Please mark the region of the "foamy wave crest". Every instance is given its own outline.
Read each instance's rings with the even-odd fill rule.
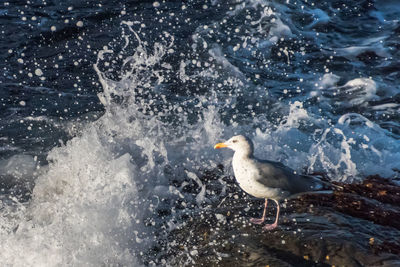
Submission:
[[[207,201],[206,186],[201,180],[201,170],[215,168],[216,164],[207,157],[212,150],[212,145],[221,134],[215,130],[220,124],[216,109],[211,106],[207,111],[201,111],[193,124],[187,123],[187,102],[170,105],[161,85],[169,65],[161,60],[173,43],[156,43],[149,52],[129,23],[125,23],[137,41],[134,54],[125,57],[118,72],[120,79],[114,79],[109,75],[113,70],[107,70],[107,60],[119,56],[115,51],[107,49],[100,52],[95,68],[104,91],[99,96],[107,112],[97,121],[85,126],[80,134],[62,146],[54,149],[48,155],[48,171],[36,179],[31,200],[24,204],[10,197],[11,204],[3,202],[0,233],[2,240],[0,254],[3,264],[19,266],[65,266],[136,265],[139,254],[143,254],[166,228],[173,228],[177,221],[171,220],[179,211],[174,208],[178,205],[181,210]],[[162,220],[157,212],[162,206],[168,212]],[[127,37],[125,49],[132,38]],[[189,190],[191,182],[197,184]],[[166,38],[172,37],[165,33]]]
[[[296,101],[290,104],[288,113],[278,126],[269,125],[266,130],[256,129],[254,136],[254,140],[257,147],[256,152],[261,157],[282,162],[299,172],[316,173],[322,172],[326,174],[333,180],[348,182],[362,179],[369,175],[379,174],[384,177],[397,177],[400,147],[396,139],[392,138],[392,134],[378,125],[359,114],[349,113],[341,116],[335,124],[318,116],[309,111],[304,107],[302,102]]]
[[[136,212],[133,212],[131,203],[137,200],[137,191],[133,178],[135,169],[128,154],[116,158],[98,133],[99,129],[92,126],[87,129],[83,135],[72,140],[65,146],[52,150],[47,159],[51,161],[48,172],[37,179],[30,204],[25,205],[19,204],[11,211],[11,207],[7,207],[9,217],[3,215],[1,225],[12,225],[11,229],[2,229],[2,248],[0,253],[4,263],[16,266],[48,266],[71,265],[86,265],[97,266],[103,264],[128,264],[135,261],[132,251],[132,231],[135,227]]]
[[[334,125],[324,130],[318,142],[311,147],[310,152],[310,162],[309,171],[311,172],[322,168],[337,180],[348,182],[370,175],[378,174],[385,177],[397,177],[398,159],[400,158],[399,149],[399,144],[396,139],[393,139],[388,131],[359,114],[353,113],[349,113],[340,117],[336,125]]]

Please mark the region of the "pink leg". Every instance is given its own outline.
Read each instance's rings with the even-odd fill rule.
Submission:
[[[265,220],[266,215],[266,211],[268,203],[268,199],[265,199],[265,202],[263,214],[262,218],[259,219],[255,218],[251,218],[250,221],[251,222],[255,224],[262,224]]]
[[[279,202],[278,201],[273,199],[273,200],[277,205],[277,212],[275,222],[272,224],[265,225],[263,228],[265,230],[270,230],[274,229],[278,226],[278,222],[280,210]]]

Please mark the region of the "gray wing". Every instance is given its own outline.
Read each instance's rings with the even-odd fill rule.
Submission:
[[[260,183],[267,187],[272,188],[279,188],[292,194],[312,191],[326,189],[326,183],[321,181],[316,178],[311,176],[301,175],[296,174],[293,170],[283,165],[282,163],[264,160],[257,160],[257,167],[260,172],[259,178],[256,180]]]

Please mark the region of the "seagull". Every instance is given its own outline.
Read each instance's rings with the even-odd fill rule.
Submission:
[[[258,159],[253,155],[254,149],[252,141],[248,138],[242,135],[236,135],[225,142],[214,145],[214,149],[227,148],[234,150],[234,154],[232,164],[235,177],[240,187],[247,193],[257,198],[265,198],[263,214],[260,219],[252,218],[250,221],[255,224],[261,224],[265,221],[267,208],[269,199],[275,202],[277,206],[276,218],[274,224],[268,224],[263,227],[264,230],[270,230],[275,229],[278,225],[279,214],[280,212],[279,201],[291,197],[307,192],[331,189],[331,185],[312,176],[302,175],[298,174],[293,170],[279,162]]]

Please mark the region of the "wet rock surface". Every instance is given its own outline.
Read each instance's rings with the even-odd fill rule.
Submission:
[[[173,266],[228,266],[232,265],[243,266],[400,266],[400,187],[388,180],[371,176],[359,184],[341,184],[342,188],[331,193],[303,195],[281,204],[280,227],[271,231],[264,231],[260,225],[254,225],[249,222],[250,217],[261,217],[263,201],[251,198],[241,193],[238,189],[219,203],[191,216],[184,224],[170,233],[166,259]],[[270,204],[268,210],[268,218],[266,223],[273,223],[276,207]]]

